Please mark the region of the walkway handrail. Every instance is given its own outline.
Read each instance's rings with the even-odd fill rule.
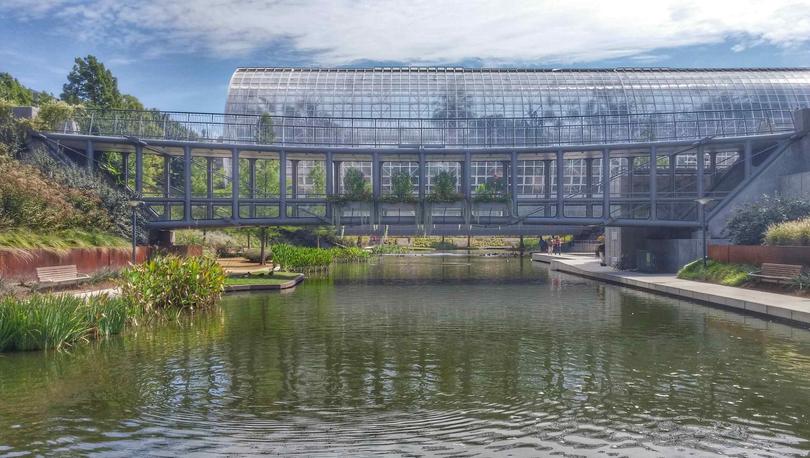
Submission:
[[[332,117],[314,116],[278,116],[266,114],[235,114],[144,110],[117,110],[77,109],[71,118],[57,121],[45,131],[74,134],[168,140],[183,140],[210,143],[224,143],[299,146],[389,147],[415,146],[457,148],[472,147],[535,147],[560,145],[634,143],[688,140],[710,137],[727,137],[769,134],[794,130],[792,111],[767,109],[707,110],[684,112],[660,112],[529,117],[417,118]]]

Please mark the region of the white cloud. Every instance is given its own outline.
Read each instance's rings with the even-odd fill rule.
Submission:
[[[71,35],[78,33],[80,39],[126,49],[138,49],[146,55],[185,52],[203,52],[221,56],[243,57],[284,45],[310,56],[313,64],[336,65],[362,60],[394,61],[418,64],[453,62],[476,58],[488,63],[581,62],[620,57],[654,55],[653,50],[730,41],[735,51],[764,43],[781,46],[793,46],[810,41],[810,0],[761,0],[627,0],[623,1],[549,0],[502,1],[486,0],[443,1],[439,0],[278,0],[265,2],[254,0],[192,0],[184,1],[142,0],[132,7],[117,0],[40,0],[36,9],[27,8],[27,0],[4,0],[0,10],[20,20],[49,18]]]

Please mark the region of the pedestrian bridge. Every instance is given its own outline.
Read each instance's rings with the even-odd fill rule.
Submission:
[[[790,112],[752,109],[743,113],[716,111],[580,116],[565,118],[521,120],[497,119],[379,119],[296,117],[148,111],[84,110],[33,134],[58,159],[77,163],[114,180],[142,204],[151,229],[275,225],[333,225],[366,232],[472,234],[491,232],[522,234],[549,232],[549,227],[624,226],[699,228],[704,214],[696,199],[715,199],[705,209],[707,218],[751,181],[800,137]]]

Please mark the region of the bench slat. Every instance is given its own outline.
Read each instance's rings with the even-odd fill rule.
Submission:
[[[66,265],[62,266],[53,266],[41,267],[36,269],[38,279],[40,283],[56,285],[66,283],[75,283],[81,280],[91,278],[86,274],[79,274],[76,265]]]

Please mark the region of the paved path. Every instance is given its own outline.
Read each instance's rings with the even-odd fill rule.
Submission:
[[[601,266],[596,258],[591,255],[566,254],[562,256],[554,256],[536,253],[531,256],[534,261],[549,263],[550,269],[645,290],[699,301],[793,321],[804,324],[810,324],[810,299],[793,296],[681,279],[676,278],[675,274],[649,274],[625,271],[619,271],[609,267]]]

